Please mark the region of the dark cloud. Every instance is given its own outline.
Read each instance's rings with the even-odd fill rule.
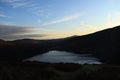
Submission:
[[[0,39],[14,40],[15,39],[29,38],[38,38],[43,37],[48,35],[45,34],[37,34],[39,33],[35,34],[36,29],[29,27],[18,26],[4,25],[0,25]]]
[[[35,39],[40,39],[40,37],[43,37],[48,35],[40,34],[28,34],[26,35],[8,35],[1,38],[4,39],[9,40],[22,39],[28,39],[26,38]]]

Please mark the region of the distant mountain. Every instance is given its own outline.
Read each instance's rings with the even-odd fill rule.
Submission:
[[[0,45],[2,45],[6,42],[5,41],[0,39]]]
[[[120,31],[120,26],[117,26],[117,27],[106,29],[95,33],[82,36],[73,36],[65,38],[58,39],[44,40],[25,39],[24,39],[12,41],[8,41],[0,40],[0,45],[4,44],[7,46],[0,46],[0,60],[13,60],[11,61],[18,60],[22,60],[38,54],[43,54],[45,52],[52,50],[59,50],[73,52],[79,54],[92,54],[97,57],[102,61],[106,63],[115,64],[120,64]],[[14,44],[12,45],[7,45],[9,44]]]
[[[14,45],[13,43],[6,41],[0,39],[0,46],[3,46]]]
[[[38,44],[39,42],[39,40],[29,39],[21,39],[19,40],[15,40],[11,42],[14,42],[16,44]]]

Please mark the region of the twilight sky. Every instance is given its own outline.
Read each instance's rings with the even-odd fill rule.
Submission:
[[[83,35],[91,33],[104,29],[120,25],[119,20],[120,22],[120,0],[0,0],[0,39],[12,40],[17,39],[27,38],[40,39],[45,39],[60,38],[75,35]]]

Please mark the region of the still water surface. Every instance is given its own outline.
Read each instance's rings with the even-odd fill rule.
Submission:
[[[73,63],[86,64],[84,63],[93,64],[101,64],[101,63],[98,58],[94,57],[90,54],[75,54],[70,52],[58,51],[49,51],[49,52],[35,56],[28,59],[26,60],[31,61],[38,61],[43,62],[58,63],[62,63],[60,62],[65,63]]]

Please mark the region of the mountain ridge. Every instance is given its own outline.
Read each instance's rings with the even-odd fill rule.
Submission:
[[[8,45],[7,43],[5,47],[0,46],[0,50],[1,54],[0,55],[4,55],[4,57],[5,59],[2,60],[6,60],[6,56],[8,53],[9,57],[7,56],[7,58],[8,58],[12,57],[13,59],[14,60],[19,59],[17,60],[22,60],[35,55],[39,54],[43,54],[45,52],[52,50],[60,50],[65,51],[72,52],[80,54],[88,53],[92,54],[97,57],[102,61],[106,63],[115,64],[120,64],[120,53],[119,55],[120,50],[119,49],[120,45],[119,40],[120,42],[120,26],[115,26],[117,27],[107,29],[90,34],[81,36],[73,36],[65,38],[58,39],[44,40],[25,39],[24,39],[12,41],[2,41],[4,42],[11,43],[15,45]]]

